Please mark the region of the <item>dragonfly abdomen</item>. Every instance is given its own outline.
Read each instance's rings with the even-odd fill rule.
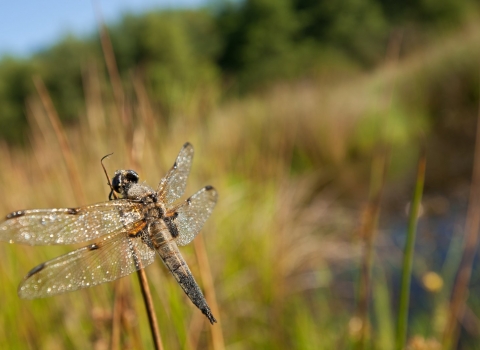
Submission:
[[[217,322],[210,309],[203,294],[202,293],[192,274],[178,248],[175,242],[171,240],[171,242],[166,243],[157,248],[157,251],[164,263],[180,285],[183,290],[196,307],[197,306],[209,320],[211,324]]]

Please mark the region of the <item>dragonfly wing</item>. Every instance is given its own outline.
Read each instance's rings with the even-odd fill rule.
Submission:
[[[93,240],[101,236],[121,229],[126,230],[134,229],[143,218],[141,204],[124,200],[117,200],[76,208],[48,209],[38,209],[17,211],[7,215],[6,220],[0,223],[0,241],[33,245],[71,244]]]
[[[167,206],[180,198],[183,194],[185,190],[188,176],[189,175],[193,159],[194,150],[192,145],[187,142],[182,147],[173,166],[167,174],[161,181],[159,185],[159,194],[161,198]]]
[[[18,293],[21,298],[28,299],[41,298],[85,288],[118,279],[151,264],[155,258],[155,251],[146,233],[142,231],[135,236],[131,236],[124,230],[118,230],[117,232],[103,237],[99,241],[39,265],[30,271],[19,286]]]
[[[173,210],[169,214],[173,218],[177,231],[176,243],[181,246],[183,246],[191,242],[199,232],[208,218],[211,214],[215,206],[218,196],[217,191],[211,186],[206,186],[186,200],[183,204]]]

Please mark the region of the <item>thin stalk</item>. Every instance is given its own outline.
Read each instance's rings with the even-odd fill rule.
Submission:
[[[390,147],[388,141],[381,146],[381,153],[373,159],[370,183],[370,191],[368,201],[364,209],[360,231],[363,247],[363,251],[359,283],[358,300],[356,315],[361,322],[360,337],[356,347],[357,349],[362,350],[367,347],[367,342],[370,337],[369,312],[369,304],[372,286],[372,268],[374,261],[374,246],[383,191],[386,182],[387,166]],[[392,33],[390,39],[385,58],[385,63],[395,65],[398,61],[403,35],[401,31]],[[391,106],[396,83],[395,79],[391,85],[386,104],[386,109],[391,111]],[[388,113],[384,124],[388,127]]]
[[[418,163],[416,183],[410,208],[409,221],[404,253],[404,257],[402,269],[402,275],[400,296],[399,311],[397,329],[397,334],[396,349],[401,350],[405,348],[407,336],[408,312],[410,293],[411,274],[412,270],[414,250],[418,217],[420,209],[423,191],[426,165],[426,159],[425,150],[423,149]]]
[[[150,290],[145,272],[143,268],[142,268],[137,271],[137,275],[139,280],[141,290],[145,305],[148,318],[153,341],[156,350],[163,350],[163,347],[161,337],[159,330],[158,323],[155,313],[153,302]]]
[[[61,125],[59,117],[48,92],[42,80],[39,76],[35,76],[33,79],[34,84],[50,122],[60,146],[60,149],[69,175],[69,179],[73,193],[79,202],[84,205],[86,201],[79,175],[74,159],[73,154],[66,135]]]
[[[465,237],[462,258],[460,264],[456,281],[453,289],[449,313],[443,336],[442,349],[455,348],[458,341],[459,331],[458,326],[458,322],[462,320],[465,312],[465,305],[468,295],[468,288],[477,247],[480,224],[480,104],[478,110],[476,138],[473,169],[472,180],[469,196],[469,202],[465,228]]]
[[[194,246],[197,257],[201,277],[205,291],[205,296],[211,307],[212,311],[216,316],[218,325],[215,327],[210,327],[212,336],[213,350],[221,350],[225,349],[225,345],[222,331],[220,313],[216,296],[213,279],[208,258],[202,235],[194,240]]]
[[[202,331],[204,327],[205,321],[204,315],[197,312],[192,315],[188,329],[188,335],[186,340],[184,349],[188,349],[193,350],[198,348],[201,336]]]
[[[113,48],[107,28],[103,20],[98,4],[96,4],[95,10],[99,27],[99,32],[101,45],[110,81],[113,91],[114,98],[118,116],[120,117],[120,121],[123,127],[124,137],[126,144],[126,150],[132,150],[132,132],[133,130],[132,119],[128,109],[120,75],[119,72]]]
[[[120,280],[115,281],[115,285],[114,289],[115,293],[113,309],[112,316],[112,327],[111,325],[112,331],[111,330],[110,349],[115,350],[120,349],[120,345],[121,325],[120,325],[122,310],[123,309],[122,305],[122,301],[120,296],[121,294],[121,285],[122,281]]]
[[[363,240],[364,249],[364,253],[362,257],[357,310],[357,316],[361,322],[361,326],[360,339],[357,345],[357,349],[364,349],[369,336],[369,330],[368,313],[372,279],[371,273],[373,262],[373,251],[374,245],[382,195],[385,183],[387,170],[387,151],[383,151],[381,155],[373,159],[372,166],[370,191],[369,199],[364,211],[364,218],[360,230],[360,235]]]

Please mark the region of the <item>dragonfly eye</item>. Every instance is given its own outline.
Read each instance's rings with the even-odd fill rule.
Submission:
[[[114,176],[112,180],[112,186],[114,191],[118,193],[120,193],[120,188],[121,180],[120,180],[122,176],[121,172],[116,171]]]
[[[134,183],[138,183],[139,177],[137,173],[135,171],[131,170],[120,170],[116,171],[114,176],[112,180],[112,185],[113,189],[115,192],[123,194],[124,189],[125,191],[125,186],[128,184]]]
[[[131,170],[127,170],[125,173],[125,182],[138,183],[139,177],[139,176],[135,171]]]

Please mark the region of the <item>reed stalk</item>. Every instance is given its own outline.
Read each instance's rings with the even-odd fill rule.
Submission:
[[[404,252],[404,256],[402,269],[401,284],[399,308],[397,330],[396,349],[401,350],[405,348],[407,336],[408,317],[408,313],[410,297],[410,289],[414,250],[417,224],[420,211],[422,197],[424,184],[426,164],[426,158],[425,149],[422,148],[422,150],[418,164],[416,182],[412,200],[410,206],[409,220]]]
[[[476,136],[472,180],[469,196],[469,202],[465,227],[465,236],[462,257],[453,289],[447,321],[444,331],[442,345],[443,349],[448,349],[455,348],[458,341],[459,333],[458,323],[462,321],[465,311],[466,301],[468,297],[468,286],[471,275],[478,242],[480,225],[480,105],[479,103],[478,112]]]

